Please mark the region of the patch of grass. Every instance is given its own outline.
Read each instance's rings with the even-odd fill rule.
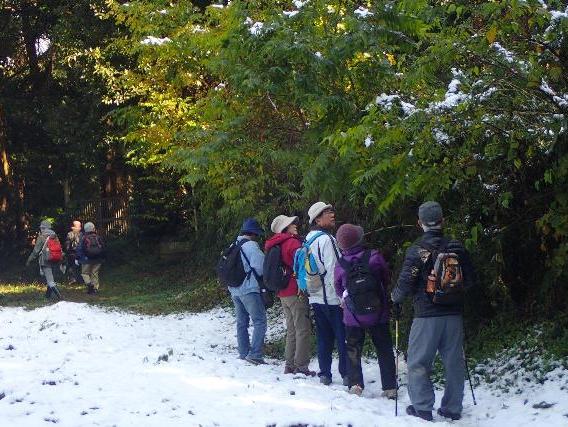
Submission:
[[[229,292],[222,287],[207,273],[197,274],[190,271],[190,264],[186,260],[168,261],[159,260],[156,256],[150,261],[142,256],[122,263],[110,262],[103,264],[100,275],[100,293],[96,296],[87,295],[85,287],[77,284],[69,285],[58,271],[56,277],[63,299],[67,301],[84,302],[107,307],[114,307],[146,314],[165,314],[184,311],[198,312],[207,310],[217,306],[230,304]],[[25,269],[13,268],[0,281],[0,306],[21,306],[32,309],[54,303],[44,298],[45,285],[38,281],[39,275],[36,268]]]

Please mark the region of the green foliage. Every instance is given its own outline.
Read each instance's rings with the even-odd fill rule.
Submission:
[[[105,17],[121,26],[126,35],[96,52],[97,73],[107,81],[108,100],[120,105],[111,115],[126,132],[122,136],[133,162],[175,170],[196,195],[195,222],[219,237],[233,234],[243,216],[255,215],[266,224],[278,213],[303,213],[315,199],[332,200],[343,220],[357,221],[368,227],[414,223],[417,204],[433,197],[443,202],[449,233],[465,241],[479,266],[482,287],[477,296],[484,309],[478,315],[489,315],[495,307],[511,305],[532,313],[534,299],[546,302],[545,309],[565,308],[565,291],[556,285],[566,278],[567,241],[566,146],[566,19],[553,17],[550,10],[561,5],[551,1],[547,10],[537,1],[521,2],[373,2],[365,12],[360,3],[315,0],[300,4],[235,1],[225,8],[209,7],[203,12],[183,4],[171,5],[161,1],[131,3],[128,7],[109,0]],[[388,244],[397,265],[404,245],[414,234],[374,236],[370,241]]]
[[[34,204],[25,211],[36,217],[61,207],[53,197],[66,179],[89,194],[97,192],[109,154],[128,164],[132,205],[137,207],[136,226],[140,236],[161,237],[168,234],[193,238],[196,250],[207,258],[236,233],[243,217],[255,215],[266,227],[277,213],[305,215],[308,206],[319,198],[334,203],[340,220],[360,223],[370,230],[369,243],[382,247],[396,273],[409,242],[415,238],[416,207],[425,199],[437,199],[444,205],[447,233],[464,241],[478,267],[480,287],[473,291],[467,311],[475,319],[490,317],[500,310],[517,310],[537,318],[566,310],[568,265],[568,160],[566,135],[568,106],[568,20],[561,13],[566,6],[560,1],[483,1],[465,2],[313,0],[306,2],[233,1],[226,7],[205,6],[207,2],[109,1],[61,3],[60,8],[37,7],[35,18],[39,32],[49,34],[59,54],[53,58],[50,85],[44,86],[19,37],[23,22],[7,18],[0,55],[18,59],[2,68],[1,80],[8,83],[0,101],[8,109],[10,153],[17,175],[25,181]],[[35,101],[20,103],[15,95],[24,88]],[[48,56],[39,58],[38,70],[50,70]]]

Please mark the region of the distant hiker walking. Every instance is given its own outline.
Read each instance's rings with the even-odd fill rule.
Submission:
[[[299,291],[297,283],[292,271],[295,252],[301,247],[301,240],[298,234],[298,216],[289,217],[284,215],[279,215],[272,221],[271,230],[275,233],[265,244],[264,279],[265,285],[275,291],[280,299],[286,318],[286,334],[285,357],[286,362],[284,372],[286,374],[298,373],[308,376],[315,376],[316,372],[309,370],[310,354],[311,323],[309,317],[309,308],[307,295]]]
[[[338,296],[343,301],[343,319],[346,329],[346,344],[348,363],[349,392],[354,394],[361,395],[364,388],[364,383],[361,362],[361,358],[365,336],[365,332],[369,334],[375,347],[379,363],[383,396],[394,400],[396,396],[396,381],[395,364],[392,341],[388,323],[389,319],[389,305],[386,291],[390,280],[388,265],[381,254],[375,250],[365,250],[362,245],[364,234],[362,227],[351,224],[345,224],[338,228],[336,237],[343,254],[336,265],[335,270],[335,289]]]
[[[395,304],[400,304],[408,296],[412,296],[414,303],[414,318],[411,329],[408,348],[408,392],[412,404],[405,411],[410,415],[431,421],[435,397],[432,383],[430,377],[435,356],[439,352],[444,366],[445,388],[438,414],[456,421],[461,418],[465,374],[463,344],[463,312],[464,290],[474,285],[474,271],[468,253],[460,242],[446,238],[442,231],[443,220],[442,207],[436,202],[430,201],[422,204],[418,211],[418,223],[425,233],[407,251],[397,285],[392,294],[392,299]],[[395,311],[400,312],[400,306]]]
[[[343,315],[339,299],[335,293],[334,282],[334,270],[339,254],[335,239],[331,234],[335,227],[335,213],[332,205],[321,202],[317,202],[310,207],[308,211],[310,230],[305,240],[310,250],[316,265],[317,274],[308,277],[307,284],[307,289],[309,293],[309,301],[314,313],[316,327],[317,349],[320,382],[325,385],[331,384],[332,380],[331,366],[334,344],[337,344],[339,356],[339,364],[338,369],[343,379],[343,384],[348,386],[347,367],[347,358],[345,344],[345,329],[342,319]]]
[[[43,220],[40,224],[40,232],[38,236],[33,250],[26,262],[26,266],[30,265],[33,260],[38,259],[40,271],[40,275],[45,278],[47,286],[45,297],[48,299],[52,297],[62,298],[54,280],[53,272],[53,268],[60,264],[63,258],[62,247],[56,234],[51,228],[52,226],[50,220]]]
[[[70,278],[70,283],[83,283],[80,266],[75,262],[77,259],[77,250],[83,234],[81,230],[81,221],[73,221],[71,229],[67,234],[64,247],[66,256],[67,271],[68,271]]]
[[[266,310],[260,292],[260,286],[263,267],[264,255],[257,242],[258,237],[264,233],[257,220],[252,218],[244,219],[240,233],[232,247],[240,257],[236,258],[241,263],[237,265],[242,271],[244,276],[239,283],[229,284],[228,288],[234,305],[237,319],[237,339],[239,358],[244,359],[253,364],[265,364],[263,352],[264,342],[267,326]],[[250,319],[254,328],[251,342],[248,331]]]
[[[103,240],[97,233],[95,226],[91,221],[84,224],[84,234],[81,239],[77,249],[77,263],[81,265],[81,275],[87,288],[87,294],[94,295],[99,293],[100,284],[99,279],[100,269],[105,257],[105,244]]]

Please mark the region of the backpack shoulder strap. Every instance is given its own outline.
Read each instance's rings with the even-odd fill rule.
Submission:
[[[333,237],[330,233],[324,232],[323,233],[329,237],[337,260],[341,257],[341,255],[337,248]]]
[[[338,258],[338,262],[343,269],[344,269],[346,273],[347,271],[348,273],[351,268],[352,264],[343,257],[339,257],[341,258]]]
[[[252,266],[249,259],[242,248],[242,247],[245,243],[249,241],[248,239],[242,239],[242,240],[238,242],[239,251],[243,256],[247,263],[249,268],[249,270],[247,273],[247,278],[249,277],[252,272],[260,286],[261,282],[261,277]]]
[[[52,237],[48,235],[47,237],[46,235],[46,239],[44,243],[41,251],[43,252],[46,249],[49,239]]]
[[[307,239],[303,242],[308,246],[309,246],[316,240],[323,235],[327,234],[321,230],[320,232],[318,232],[313,236],[309,239]]]

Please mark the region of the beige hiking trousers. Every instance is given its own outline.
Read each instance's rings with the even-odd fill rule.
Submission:
[[[309,316],[309,307],[307,298],[294,295],[295,296],[283,297],[280,298],[286,318],[287,333],[286,337],[285,354],[286,366],[293,369],[295,368],[303,370],[307,369],[310,361],[311,349],[311,322]]]
[[[101,266],[101,262],[97,264],[83,264],[81,267],[81,275],[84,281],[86,286],[92,285],[97,291],[99,288],[99,271]]]

